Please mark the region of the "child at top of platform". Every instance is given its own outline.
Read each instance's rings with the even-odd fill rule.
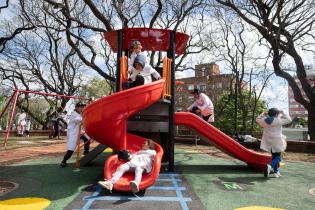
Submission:
[[[132,191],[135,193],[139,191],[139,185],[141,181],[143,172],[149,173],[152,171],[153,165],[154,156],[156,155],[155,146],[152,140],[148,139],[143,142],[141,149],[137,152],[129,157],[129,161],[119,166],[115,172],[113,174],[111,179],[109,180],[101,181],[97,182],[103,187],[107,189],[111,192],[114,184],[121,178],[124,173],[130,171],[135,172],[135,179],[129,184]]]
[[[140,85],[147,84],[152,82],[152,75],[156,80],[161,79],[161,77],[159,73],[153,68],[149,65],[146,65],[145,58],[143,55],[137,55],[134,60],[134,65],[133,63],[134,68],[131,70],[130,75],[128,81],[124,86],[125,89],[135,87]]]
[[[281,161],[281,152],[285,152],[287,144],[286,141],[286,137],[282,133],[282,126],[291,122],[291,117],[286,114],[282,111],[275,108],[268,109],[268,112],[264,112],[257,117],[256,121],[260,126],[264,128],[260,148],[268,152],[271,152],[272,156],[272,161],[270,166],[268,163],[263,176],[268,177],[271,171],[271,168],[273,168],[275,177],[277,178],[281,176],[278,168]]]
[[[147,53],[146,51],[142,51],[142,46],[140,42],[141,41],[135,40],[131,43],[130,50],[130,57],[128,61],[128,72],[130,73],[134,70],[135,70],[134,64],[135,58],[139,55],[140,55],[144,56],[145,60],[145,65],[149,64],[148,63],[147,58]]]

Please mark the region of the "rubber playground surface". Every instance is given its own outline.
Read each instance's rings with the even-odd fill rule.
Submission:
[[[106,192],[97,185],[97,181],[102,179],[104,161],[111,152],[104,152],[88,166],[76,170],[73,163],[70,167],[62,169],[58,166],[63,154],[42,156],[13,164],[0,166],[0,181],[8,181],[17,183],[17,189],[0,196],[0,209],[21,209],[25,210],[42,209],[144,209],[195,209],[224,210],[263,210],[272,209],[303,210],[315,210],[315,196],[310,193],[315,186],[315,164],[306,162],[291,162],[285,161],[285,165],[281,168],[282,178],[264,178],[262,174],[249,168],[241,162],[230,158],[223,158],[211,156],[193,148],[195,146],[183,147],[177,146],[175,158],[176,164],[176,172],[172,173],[162,171],[159,178],[154,185],[141,194],[136,196],[130,193]],[[74,162],[74,156],[71,161]]]

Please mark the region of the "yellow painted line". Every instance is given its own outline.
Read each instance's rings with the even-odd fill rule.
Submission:
[[[284,210],[286,209],[276,208],[269,207],[259,206],[249,206],[247,207],[243,207],[235,209],[233,210]]]
[[[112,152],[114,151],[110,148],[107,148],[103,151],[106,152]]]
[[[43,198],[29,197],[27,198],[17,198],[1,201],[0,202],[0,209],[3,210],[42,210],[49,206],[51,202],[50,200]]]

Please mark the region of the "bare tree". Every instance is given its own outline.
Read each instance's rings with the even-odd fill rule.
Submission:
[[[6,46],[7,42],[13,39],[19,34],[23,31],[32,30],[35,28],[35,27],[30,20],[27,14],[23,14],[23,12],[19,10],[18,9],[18,14],[15,15],[15,18],[21,20],[16,22],[19,23],[14,26],[14,28],[10,26],[10,30],[5,30],[7,31],[0,30],[0,53],[2,53]],[[1,16],[1,11],[5,9],[9,11],[10,1],[6,0],[4,5],[0,5],[0,14]],[[0,28],[5,29],[9,26],[5,18],[1,18],[5,21],[0,25]],[[22,6],[24,4],[24,0],[19,0],[19,2]]]
[[[256,107],[262,92],[268,83],[268,81],[272,73],[267,71],[267,64],[270,56],[265,57],[253,52],[253,49],[262,48],[262,47],[258,41],[258,36],[247,27],[245,25],[242,19],[237,16],[229,14],[230,15],[225,15],[225,11],[219,8],[216,8],[214,14],[217,23],[215,27],[217,27],[216,34],[212,35],[217,39],[215,43],[216,47],[213,52],[217,60],[225,63],[227,70],[230,70],[235,76],[232,82],[236,85],[235,87],[231,86],[231,95],[234,95],[235,106],[234,126],[235,132],[247,133],[253,131],[254,122],[253,120],[256,116]],[[241,115],[240,117],[242,125],[240,130],[237,129],[238,119],[237,110],[240,110]],[[260,84],[262,84],[259,91],[255,82],[258,78]]]
[[[64,47],[64,43],[60,33],[54,33],[48,30],[42,30],[38,29],[33,33],[22,33],[13,40],[9,44],[0,57],[0,74],[6,85],[16,89],[20,89],[40,91],[64,95],[72,95],[76,94],[81,83],[82,79],[83,64],[76,55],[74,50],[68,47]],[[41,98],[41,103],[46,102],[48,107],[46,110],[45,117],[40,113],[30,107],[36,97],[32,97],[26,93],[18,102],[18,107],[26,112],[35,120],[46,128],[49,119],[53,113],[53,110],[60,112],[64,109],[69,99],[65,98],[57,98],[47,97]]]
[[[163,2],[159,0],[153,1],[105,1],[77,0],[66,0],[62,2],[53,0],[44,0],[45,3],[40,11],[34,11],[34,5],[37,1],[29,1],[26,9],[31,16],[36,17],[34,21],[38,27],[47,27],[45,22],[42,19],[42,13],[50,17],[57,24],[62,26],[62,29],[66,34],[68,44],[73,48],[85,64],[96,71],[110,83],[114,81],[114,76],[111,68],[100,65],[96,62],[98,58],[104,57],[96,47],[101,45],[104,46],[108,43],[96,42],[94,46],[87,40],[91,37],[96,37],[105,32],[115,30],[120,28],[135,27],[161,27],[166,29],[177,30],[191,33],[196,38],[196,32],[190,27],[194,20],[191,15],[196,16],[203,12],[204,0],[181,1],[169,0]],[[189,45],[184,55],[177,57],[176,68],[183,70],[187,65],[183,65],[183,60],[190,54],[196,54],[201,51],[208,49],[210,47],[201,46],[201,42],[194,40],[190,40]],[[154,60],[155,52],[151,52],[151,64],[158,67],[161,63],[161,53],[158,54],[158,59]],[[75,45],[75,43],[80,43],[80,48]],[[80,27],[81,33],[76,32]],[[49,27],[55,27],[52,23]],[[107,56],[106,59],[113,59]]]
[[[272,53],[272,62],[274,71],[276,75],[285,79],[293,90],[295,100],[304,106],[308,112],[308,128],[311,140],[315,141],[315,86],[314,82],[308,79],[305,69],[304,63],[299,50],[308,50],[314,46],[314,28],[315,2],[312,0],[303,0],[291,1],[287,0],[273,1],[257,1],[248,0],[244,1],[216,0],[220,4],[225,6],[240,17],[250,25],[255,28],[269,45],[270,50]],[[301,86],[301,88],[290,73],[283,68],[285,56],[293,60],[296,70],[296,74]],[[305,92],[305,98],[303,95]]]

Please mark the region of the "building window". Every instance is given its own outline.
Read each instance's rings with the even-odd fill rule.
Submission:
[[[290,108],[298,108],[300,106],[297,104],[290,104]]]
[[[183,97],[181,96],[179,96],[178,99],[179,104],[181,104],[183,100]]]
[[[202,92],[206,92],[206,85],[200,85],[200,91]]]
[[[188,99],[188,101],[191,105],[194,101],[194,96],[189,96]]]
[[[192,91],[194,89],[194,85],[189,85],[187,86],[188,90]]]
[[[290,102],[294,102],[295,100],[296,99],[290,98]]]
[[[221,83],[217,83],[217,88],[220,89],[222,88],[222,83],[220,82]]]
[[[202,67],[201,70],[201,76],[205,76],[205,67]]]

